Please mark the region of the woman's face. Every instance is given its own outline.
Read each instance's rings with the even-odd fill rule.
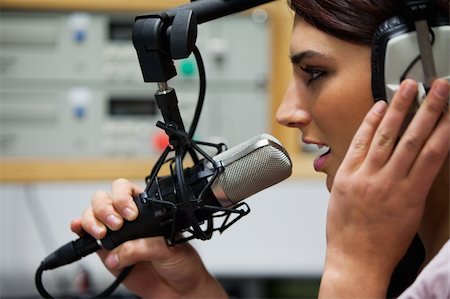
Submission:
[[[341,40],[319,30],[297,16],[295,20],[290,43],[290,54],[293,66],[293,76],[276,116],[278,122],[286,126],[300,129],[302,133],[302,142],[330,148],[328,152],[314,159],[314,167],[316,171],[327,173],[327,187],[330,191],[337,170],[345,155],[353,136],[365,115],[373,104],[371,89],[371,71],[370,60],[371,50],[369,46],[358,45]]]

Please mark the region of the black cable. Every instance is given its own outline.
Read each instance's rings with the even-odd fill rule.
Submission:
[[[147,194],[149,190],[158,173],[162,167],[165,162],[166,164],[166,158],[169,153],[171,150],[170,146],[167,146],[164,151],[159,158],[157,162],[153,167],[150,173],[145,179],[146,186],[145,191]]]
[[[92,298],[97,298],[102,299],[100,298],[105,298],[111,295],[115,290],[124,280],[131,271],[134,265],[132,265],[123,269],[114,282],[106,289],[101,293],[94,297]]]
[[[118,275],[113,283],[101,293],[91,298],[105,298],[111,295],[118,286],[119,284],[123,282],[127,275],[129,274],[133,267],[133,265],[132,265],[123,269],[119,275]],[[37,270],[35,276],[35,284],[38,291],[40,295],[44,298],[55,298],[50,294],[49,294],[43,285],[42,278],[42,277],[44,269],[41,264]]]
[[[206,92],[206,78],[205,69],[202,57],[199,50],[195,44],[194,46],[193,53],[196,60],[199,76],[199,91],[197,103],[194,115],[190,126],[188,135],[191,140],[196,131],[203,106],[204,101]],[[188,148],[188,151],[193,161],[196,165],[199,161],[198,157],[195,152],[192,148]]]
[[[206,92],[206,76],[205,69],[202,57],[200,52],[196,45],[194,46],[193,53],[196,60],[197,65],[199,74],[199,92],[197,104],[193,119],[190,126],[189,131],[189,137],[193,137],[198,124],[204,101]]]
[[[187,187],[185,175],[183,171],[183,163],[184,149],[177,149],[176,154],[175,160],[176,166],[176,172],[177,176],[176,177],[180,190],[180,195],[182,203],[185,207],[186,215],[193,229],[198,235],[202,239],[206,239],[206,235],[201,228],[194,213],[192,205],[187,195],[193,195]]]
[[[399,81],[401,82],[406,79],[406,77],[410,71],[420,59],[421,57],[420,53],[419,55],[416,56],[407,67],[402,74]]]
[[[44,298],[53,298],[46,290],[42,282],[42,276],[44,269],[43,271],[42,265],[40,265],[37,270],[35,274],[35,284],[38,291],[40,295]]]

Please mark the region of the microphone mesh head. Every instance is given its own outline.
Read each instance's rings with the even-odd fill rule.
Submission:
[[[229,204],[223,207],[231,206],[248,197],[285,179],[291,175],[292,171],[292,163],[287,153],[278,140],[272,136],[267,134],[262,134],[238,145],[212,158],[217,161],[224,161],[225,165],[225,170],[220,173],[213,184],[213,189],[220,188],[222,192],[227,198]],[[223,205],[223,200],[219,199]]]

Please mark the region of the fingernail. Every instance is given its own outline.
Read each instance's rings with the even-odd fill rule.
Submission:
[[[103,231],[103,229],[95,225],[94,224],[91,228],[91,232],[93,233],[95,238],[100,239],[101,237],[101,235]]]
[[[126,219],[128,220],[132,220],[136,218],[137,214],[134,210],[128,207],[125,207],[122,212],[122,216]]]
[[[449,94],[449,87],[448,83],[440,81],[437,80],[433,86],[433,91],[435,94],[437,96],[443,99],[444,99],[448,98]]]
[[[377,101],[374,106],[373,108],[375,112],[377,112],[379,114],[384,114],[385,110],[386,112],[387,103],[384,101]]]
[[[402,91],[402,95],[406,98],[410,98],[414,96],[415,96],[416,92],[416,87],[414,83],[408,81],[404,81]]]
[[[112,215],[107,216],[106,221],[107,225],[111,228],[114,229],[119,227],[121,223],[121,220],[117,217],[116,216],[111,214]]]
[[[106,265],[109,269],[113,269],[118,268],[118,267],[120,263],[119,258],[117,254],[111,254],[105,259],[105,263]]]

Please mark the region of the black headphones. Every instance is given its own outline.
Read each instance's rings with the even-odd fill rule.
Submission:
[[[372,92],[375,101],[382,100],[389,102],[403,79],[411,78],[419,82],[419,93],[418,97],[419,106],[427,91],[432,79],[438,77],[450,79],[450,35],[449,14],[438,9],[436,1],[418,0],[406,0],[404,12],[387,20],[380,25],[373,36],[372,49]]]

